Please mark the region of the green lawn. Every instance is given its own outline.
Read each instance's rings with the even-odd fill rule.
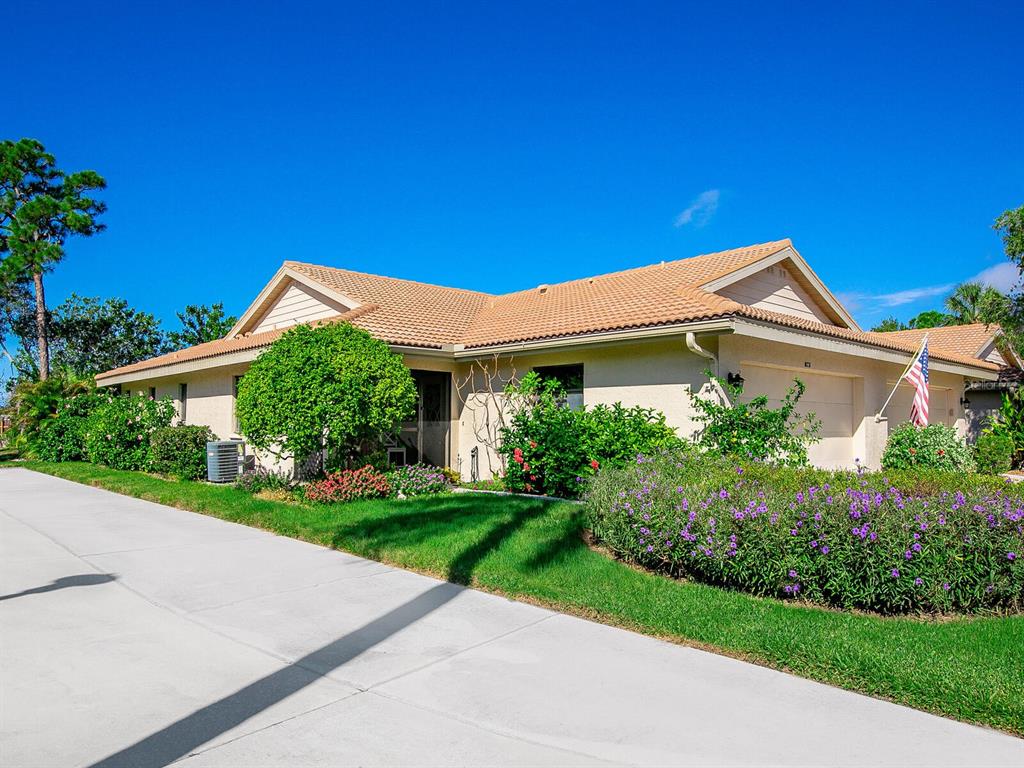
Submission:
[[[580,508],[570,504],[478,494],[459,494],[401,501],[375,501],[321,508],[261,500],[233,488],[174,481],[78,463],[60,464],[29,463],[24,466],[75,481],[265,529],[513,597],[533,601],[615,625],[701,647],[962,720],[978,722],[1024,736],[1024,617],[929,621],[852,614],[761,599],[704,585],[680,582],[631,569],[588,548],[580,538]]]

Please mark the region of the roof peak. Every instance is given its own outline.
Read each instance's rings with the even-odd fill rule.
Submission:
[[[770,255],[793,245],[790,237],[778,240],[768,241],[670,260],[662,260],[658,262],[552,283],[541,283],[547,289],[579,283],[596,281],[642,271],[673,266],[698,259],[716,257],[747,251],[767,251],[759,256]],[[363,276],[400,282],[408,284],[453,291],[457,291],[492,299],[537,290],[539,286],[501,293],[493,293],[437,284],[344,268],[289,259],[283,262],[284,266],[330,270]]]
[[[492,299],[496,294],[475,290],[420,281],[404,278],[385,275],[346,268],[293,260],[285,260],[282,265],[287,266],[331,270],[361,276],[399,282],[414,285],[451,291],[456,291]]]

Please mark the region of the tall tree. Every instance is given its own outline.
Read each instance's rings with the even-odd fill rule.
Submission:
[[[1002,237],[1006,256],[1017,264],[1020,271],[1024,274],[1024,205],[1014,209],[1008,210],[999,215],[995,221],[993,227]]]
[[[55,308],[50,317],[50,342],[53,368],[71,376],[84,377],[161,354],[164,350],[164,336],[157,319],[151,314],[131,308],[125,300],[116,298],[102,300],[96,297],[81,297],[74,294]],[[22,349],[16,357],[16,365],[22,378],[32,377],[36,339],[29,335],[22,337]]]
[[[952,318],[953,324],[960,325],[978,323],[999,323],[1005,317],[1009,304],[1008,298],[999,291],[990,286],[986,286],[979,282],[969,282],[958,285],[951,295],[946,298],[945,305]]]
[[[181,331],[172,331],[167,334],[168,349],[176,350],[223,338],[237,322],[237,317],[224,315],[223,303],[218,302],[210,307],[203,305],[187,305],[184,311],[176,314],[182,326]]]
[[[105,188],[105,180],[95,171],[66,173],[56,167],[55,159],[38,140],[24,138],[18,141],[5,140],[0,143],[0,285],[8,286],[30,280],[34,287],[36,340],[39,358],[39,378],[45,380],[50,370],[48,339],[48,318],[46,308],[43,275],[65,256],[64,244],[71,235],[91,236],[105,227],[95,219],[106,210],[105,204],[89,196],[90,192]]]

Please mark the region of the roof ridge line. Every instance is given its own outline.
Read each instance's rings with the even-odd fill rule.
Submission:
[[[427,287],[466,293],[487,298],[493,298],[503,294],[493,294],[477,290],[415,280],[350,269],[288,259],[282,263],[287,266],[294,265],[344,272],[365,277],[369,277]]]

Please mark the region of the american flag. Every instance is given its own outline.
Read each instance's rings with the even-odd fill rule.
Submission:
[[[923,427],[928,425],[929,412],[928,359],[927,337],[920,352],[903,377],[916,388],[910,414],[911,421],[916,425]]]

